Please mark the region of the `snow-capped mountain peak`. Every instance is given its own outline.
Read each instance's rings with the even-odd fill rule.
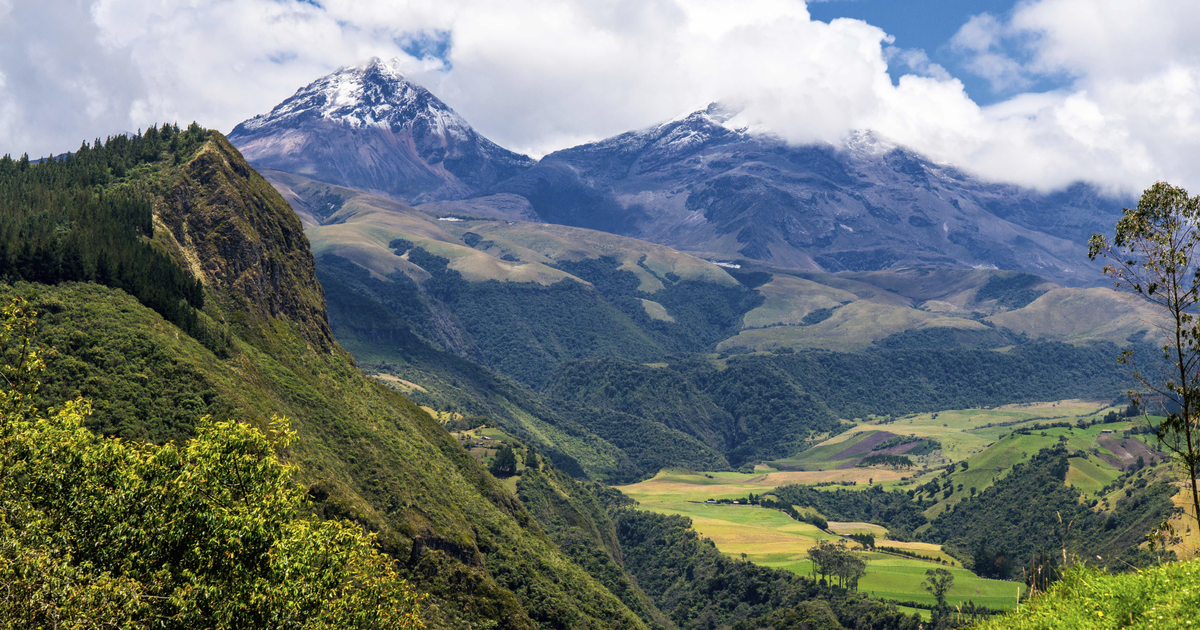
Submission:
[[[268,112],[241,123],[229,134],[232,141],[254,165],[298,173],[332,183],[381,192],[411,203],[475,194],[533,164],[533,160],[502,148],[476,132],[463,118],[425,88],[404,77],[399,60],[382,61],[376,57],[363,65],[340,68],[306,86]]]
[[[318,118],[355,127],[376,126],[398,131],[402,128],[411,128],[417,120],[424,119],[432,128],[460,139],[466,139],[471,129],[468,123],[425,88],[410,81],[401,73],[399,60],[383,61],[374,57],[366,64],[350,67],[343,67],[297,91],[293,96],[278,105],[268,114],[258,116],[241,124],[235,132],[251,133],[267,125],[292,122],[297,119]]]

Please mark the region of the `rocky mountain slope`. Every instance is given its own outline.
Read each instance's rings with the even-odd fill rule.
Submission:
[[[1014,186],[986,183],[948,165],[938,164],[866,131],[854,134],[841,146],[819,145],[794,146],[764,132],[753,132],[730,125],[731,113],[717,106],[647,129],[552,153],[533,168],[497,185],[494,191],[526,197],[540,220],[613,232],[729,260],[748,259],[812,271],[860,271],[914,267],[994,268],[1024,271],[1069,285],[1096,284],[1098,267],[1086,259],[1086,238],[1095,231],[1110,230],[1120,212],[1121,200],[1106,199],[1082,184],[1050,196]]]
[[[477,133],[470,125],[426,89],[405,79],[397,70],[397,63],[374,59],[362,66],[343,68],[308,85],[264,115],[242,122],[228,136],[253,165],[304,174],[324,181],[382,193],[410,203],[472,197],[534,164],[529,158],[504,149]]]

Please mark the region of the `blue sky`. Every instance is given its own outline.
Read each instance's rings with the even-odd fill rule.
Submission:
[[[1032,84],[1020,89],[994,89],[991,83],[970,70],[964,52],[954,50],[950,39],[974,16],[987,13],[1003,20],[1009,16],[1017,2],[1013,0],[828,0],[809,3],[808,8],[813,19],[825,22],[838,18],[859,19],[881,28],[895,38],[894,47],[923,50],[933,62],[939,64],[963,83],[968,96],[979,105],[989,105],[1006,99],[1020,92],[1036,91],[1040,92],[1061,88],[1068,84],[1066,77],[1036,77]],[[1028,57],[1027,51],[1011,42],[1005,42],[1004,52],[1014,59],[1023,60]],[[901,64],[889,65],[889,73],[895,82],[906,70]]]

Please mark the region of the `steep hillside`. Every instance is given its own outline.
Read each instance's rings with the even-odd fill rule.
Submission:
[[[408,81],[397,71],[398,62],[373,59],[363,66],[343,68],[306,86],[269,112],[246,121],[234,128],[228,137],[255,166],[274,168],[307,175],[323,181],[376,191],[410,203],[471,197],[533,165],[533,160],[503,149],[475,132],[468,123],[423,87]]]
[[[408,579],[433,596],[423,613],[430,627],[467,628],[490,620],[505,628],[566,627],[644,627],[644,622],[594,578],[562,554],[531,517],[513,491],[500,484],[437,423],[406,399],[360,374],[351,357],[332,342],[313,261],[298,219],[222,136],[197,129],[198,143],[175,145],[146,136],[113,142],[113,152],[95,146],[85,157],[68,157],[61,165],[17,166],[17,181],[40,180],[58,186],[87,177],[81,196],[131,192],[153,207],[153,230],[144,239],[204,283],[201,321],[216,331],[207,347],[115,285],[122,277],[83,264],[77,274],[96,282],[18,283],[3,286],[3,296],[25,295],[42,314],[40,341],[57,349],[49,362],[43,403],[53,405],[80,393],[96,400],[95,429],[121,437],[162,440],[187,438],[201,416],[237,419],[263,427],[274,412],[291,417],[300,437],[288,453],[318,513],[353,518],[379,534],[380,545],[398,559]],[[91,226],[72,224],[50,234],[87,237]],[[20,266],[3,268],[10,279],[23,276]]]

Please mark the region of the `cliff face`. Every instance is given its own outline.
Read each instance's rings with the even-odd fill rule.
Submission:
[[[211,140],[194,157],[171,175],[162,201],[156,209],[155,216],[169,232],[168,247],[176,250],[228,312],[248,314],[252,320],[263,323],[282,317],[294,322],[307,342],[324,353],[333,350],[333,340],[326,313],[323,290],[316,278],[314,260],[298,217],[274,188],[252,169],[232,145],[220,133],[211,132]]]

